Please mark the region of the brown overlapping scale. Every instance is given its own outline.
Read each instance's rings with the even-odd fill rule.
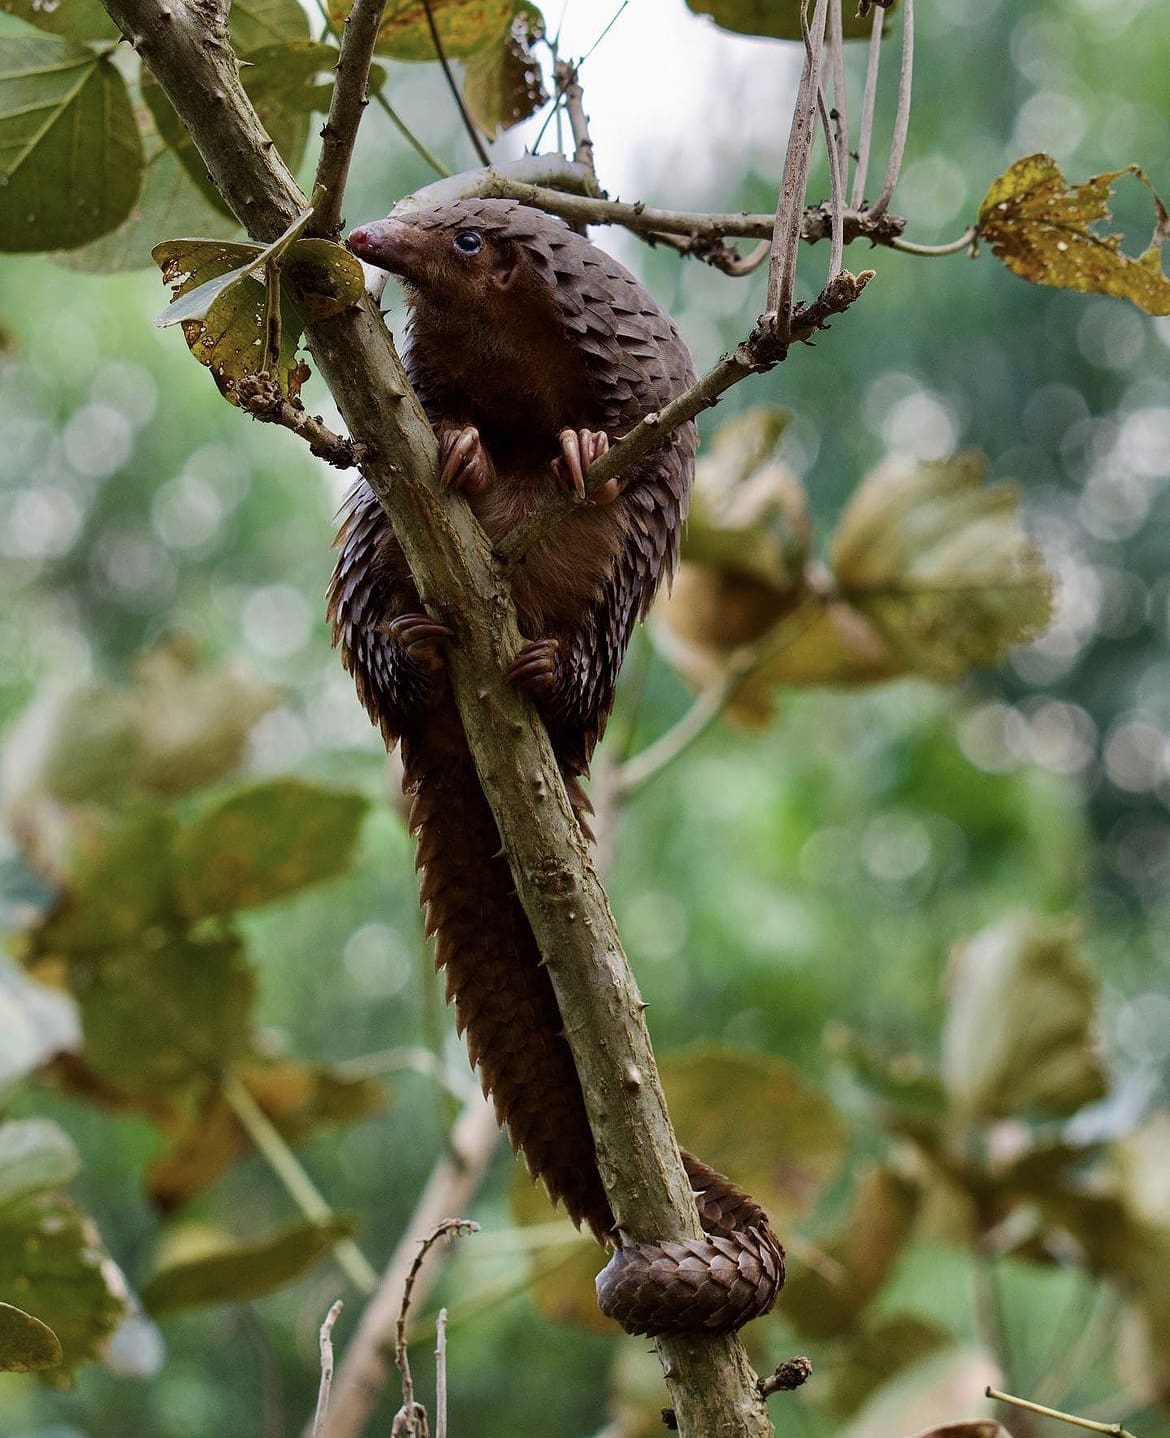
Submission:
[[[584,1101],[552,987],[508,869],[492,814],[479,785],[452,696],[436,670],[405,653],[386,627],[390,620],[422,607],[394,533],[365,482],[360,480],[343,510],[339,556],[329,591],[329,618],[363,703],[389,744],[401,741],[426,921],[468,1051],[515,1149],[577,1224],[586,1223],[602,1243],[616,1242],[612,1214],[599,1177]],[[559,427],[602,427],[615,440],[694,381],[690,358],[672,323],[632,274],[561,221],[508,200],[467,200],[414,212],[407,220],[448,246],[448,234],[474,225],[521,251],[555,302],[549,309],[564,345],[561,372],[578,376],[580,411],[560,415],[547,435],[524,434],[530,449],[547,447],[538,487],[550,486]],[[558,638],[556,693],[541,706],[574,808],[587,834],[588,801],[579,784],[604,726],[631,631],[675,566],[693,471],[697,430],[691,423],[676,429],[665,445],[630,468],[621,497],[604,511],[613,548],[600,551],[603,579],[584,585],[580,611],[569,626],[543,616],[539,585],[518,604],[529,636]],[[769,1309],[784,1279],[783,1252],[754,1199],[686,1153],[705,1241],[620,1246],[598,1280],[600,1306],[631,1332],[729,1331]],[[447,353],[455,310],[424,314],[434,297],[415,292],[407,371],[432,424],[465,424],[476,413],[498,432],[531,423],[512,403],[460,392]],[[524,348],[508,353],[506,335],[491,335],[490,362],[524,368]],[[527,494],[532,474],[509,474],[497,467],[495,483]],[[543,595],[550,612],[560,612],[556,595]],[[572,530],[585,543],[597,529]]]

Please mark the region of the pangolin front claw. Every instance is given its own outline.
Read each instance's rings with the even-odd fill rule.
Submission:
[[[490,484],[493,477],[493,469],[476,427],[468,424],[460,428],[444,429],[439,438],[440,460],[440,476],[444,485],[457,489],[468,495],[482,493]]]
[[[546,698],[555,691],[559,677],[559,664],[558,659],[559,641],[553,637],[526,643],[505,673],[506,680],[535,698]]]
[[[563,429],[560,434],[561,455],[552,462],[554,476],[562,489],[582,499],[586,497],[585,477],[593,463],[609,449],[609,436],[603,431]],[[616,481],[610,481],[588,497],[591,502],[599,504],[610,503],[617,495]]]
[[[444,664],[444,647],[447,641],[454,637],[454,631],[425,613],[408,612],[398,616],[385,625],[385,632],[401,646],[410,659],[427,668],[438,671]]]

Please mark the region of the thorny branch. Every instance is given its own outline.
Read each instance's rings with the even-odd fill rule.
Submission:
[[[558,92],[563,96],[574,144],[574,161],[591,175],[595,174],[593,145],[588,128],[588,118],[583,109],[583,93],[576,66],[564,61],[556,61],[555,72]]]
[[[315,191],[325,191],[317,206],[315,229],[325,238],[335,238],[340,230],[342,199],[362,115],[367,104],[367,84],[373,53],[386,0],[356,0],[346,20],[335,72],[336,78],[328,117],[321,133],[323,143],[315,178]]]

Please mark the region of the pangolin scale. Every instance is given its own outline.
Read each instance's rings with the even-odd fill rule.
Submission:
[[[771,1308],[784,1276],[783,1252],[758,1204],[720,1175],[684,1153],[707,1241],[621,1246],[598,1170],[583,1097],[554,992],[512,882],[443,671],[442,647],[450,632],[426,616],[391,525],[363,479],[346,499],[328,602],[333,633],[367,710],[389,745],[400,742],[427,924],[469,1054],[514,1146],[554,1200],[616,1252],[597,1282],[601,1307],[631,1332],[730,1331]],[[414,209],[352,232],[353,252],[400,277],[411,309],[405,367],[438,437],[444,479],[463,491],[490,539],[497,541],[560,485],[580,489],[591,460],[646,413],[660,408],[695,380],[689,354],[668,317],[629,271],[559,220],[510,200],[469,200]],[[589,806],[580,785],[611,708],[618,673],[632,630],[675,565],[693,471],[696,429],[686,423],[592,503],[579,507],[531,549],[511,581],[521,629],[530,641],[509,673],[538,703],[578,816],[585,822]]]

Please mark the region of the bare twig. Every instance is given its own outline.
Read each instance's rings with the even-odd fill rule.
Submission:
[[[278,424],[290,430],[308,443],[312,454],[343,470],[359,466],[361,459],[361,447],[330,430],[319,417],[310,415],[299,402],[286,399],[275,379],[267,375],[244,376],[236,385],[235,392],[241,409],[259,421]]]
[[[574,144],[574,162],[580,165],[591,174],[595,174],[594,149],[588,127],[588,120],[583,107],[583,91],[580,84],[577,65],[558,60],[555,65],[555,76],[558,90],[563,96]]]
[[[386,0],[356,0],[345,22],[329,114],[321,133],[323,144],[316,173],[315,188],[325,191],[317,206],[316,229],[323,237],[334,238],[340,230],[343,195],[361,118],[367,103],[367,84],[375,44]]]
[[[831,317],[851,307],[875,273],[867,270],[855,275],[843,270],[812,304],[797,306],[786,322],[772,313],[760,317],[750,336],[694,384],[661,410],[649,413],[589,468],[585,499],[560,493],[531,517],[517,525],[497,547],[497,554],[508,564],[515,566],[552,525],[634,462],[666,442],[674,430],[717,402],[720,395],[749,375],[765,372],[784,360],[792,344],[808,341]]]
[[[794,298],[798,250],[811,153],[811,144],[817,105],[828,0],[817,0],[812,23],[806,32],[806,53],[796,100],[773,226],[766,310],[786,322],[792,313]]]
[[[1000,1391],[988,1386],[985,1390],[985,1396],[995,1401],[1003,1403],[1097,1433],[1107,1435],[1111,1438],[1135,1438],[1118,1422],[1112,1423],[1100,1422],[1049,1407]]]
[[[942,257],[966,251],[974,255],[976,250],[979,232],[977,226],[970,226],[956,240],[937,245],[924,245],[909,241],[901,237],[895,237],[888,242],[890,248],[906,253],[923,257]]]
[[[430,0],[423,0],[424,9],[434,48],[448,86],[456,105],[466,132],[476,154],[482,165],[488,165],[490,161],[488,154],[477,128],[469,113],[445,52],[434,16]]]
[[[911,103],[914,43],[914,11],[913,0],[903,0],[902,15],[903,37],[896,112],[886,177],[880,195],[869,212],[879,218],[888,207],[899,177],[908,133]]]
[[[437,1274],[436,1253],[429,1249],[419,1265],[419,1244],[450,1212],[466,1208],[479,1185],[500,1137],[492,1107],[477,1093],[466,1104],[451,1133],[448,1153],[437,1162],[371,1300],[366,1304],[353,1337],[349,1340],[337,1376],[324,1438],[358,1438],[389,1375],[388,1353],[401,1308],[408,1275],[413,1271],[412,1294],[417,1302]]]
[[[413,1383],[409,1363],[406,1332],[415,1281],[427,1253],[443,1236],[458,1237],[478,1232],[479,1226],[471,1220],[447,1218],[441,1221],[419,1244],[419,1250],[406,1276],[400,1309],[396,1325],[395,1361],[402,1378],[403,1403],[393,1421],[391,1431],[392,1438],[398,1438],[398,1434],[406,1434],[413,1438],[427,1438],[427,1424],[425,1408],[414,1399]]]
[[[325,1223],[335,1217],[334,1211],[319,1191],[283,1137],[242,1082],[229,1071],[223,1079],[221,1091],[233,1113],[258,1150],[306,1217],[317,1223]],[[352,1238],[341,1238],[332,1248],[338,1264],[361,1294],[370,1294],[377,1285],[377,1274]]]
[[[849,176],[849,134],[847,86],[844,55],[843,16],[843,0],[830,0],[828,44],[829,56],[828,68],[832,77],[834,135],[843,197],[847,192]],[[842,208],[848,202],[842,199]]]
[[[447,1309],[444,1307],[439,1310],[436,1321],[436,1438],[447,1438],[447,1378],[446,1359]]]
[[[830,183],[831,247],[827,279],[831,282],[842,269],[844,241],[844,177],[847,171],[842,160],[840,141],[842,133],[839,119],[835,132],[833,121],[829,113],[823,85],[818,73],[816,96],[818,112],[822,123],[829,165]],[[802,12],[802,33],[807,55],[811,60],[813,53],[812,38],[804,20]],[[834,70],[834,82],[836,82],[834,53],[830,51],[829,64]],[[839,21],[840,0],[833,0]],[[830,35],[830,44],[834,37]]]
[[[858,141],[857,160],[850,203],[853,210],[860,211],[864,204],[864,194],[872,142],[876,97],[885,15],[884,8],[874,7]]]
[[[321,1326],[319,1334],[320,1368],[320,1382],[311,1438],[324,1438],[325,1426],[334,1369],[334,1355],[332,1341],[332,1331],[343,1307],[342,1300],[338,1299],[331,1306]]]

